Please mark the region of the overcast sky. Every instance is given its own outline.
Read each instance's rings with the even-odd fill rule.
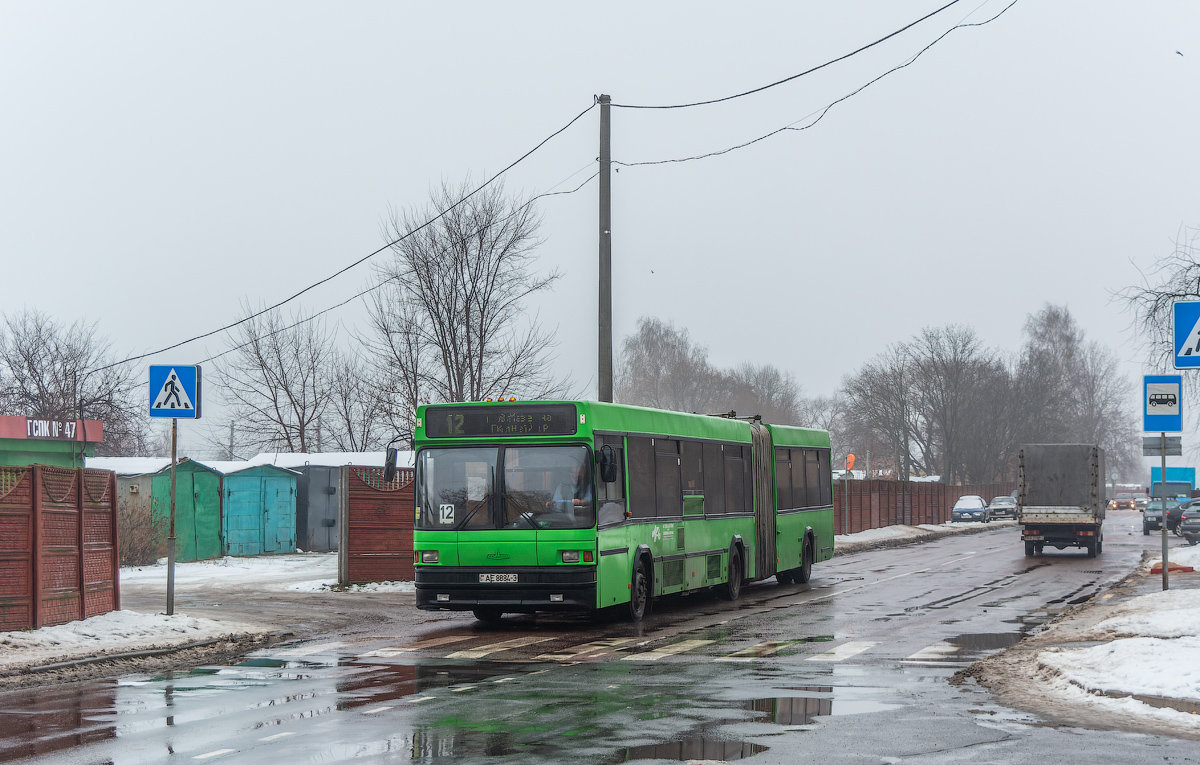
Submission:
[[[749,4],[485,3],[32,3],[8,1],[0,7],[0,225],[5,312],[32,306],[61,318],[97,320],[120,354],[142,353],[215,328],[235,318],[241,302],[272,303],[376,249],[387,210],[425,204],[431,185],[496,173],[606,92],[618,103],[677,103],[718,97],[767,84],[858,48],[945,4],[943,0]],[[1200,3],[1019,2],[993,24],[954,31],[914,63],[836,107],[812,130],[782,134],[724,156],[682,164],[624,168],[612,179],[615,342],[646,314],[687,327],[715,364],[772,363],[794,373],[808,395],[833,393],[842,377],[883,349],[930,325],[969,323],[989,346],[1016,351],[1024,317],[1048,301],[1067,305],[1090,336],[1116,349],[1132,377],[1143,373],[1125,313],[1109,296],[1170,249],[1181,226],[1199,225]],[[959,21],[984,21],[1008,2],[963,2],[862,55],[760,94],[713,106],[669,111],[613,110],[613,158],[630,163],[720,150],[796,122],[906,59]],[[558,331],[560,368],[595,396],[596,184],[544,201],[543,267],[563,270],[556,290],[530,306]],[[594,110],[507,176],[508,189],[529,194],[572,187],[594,172],[599,114]],[[364,265],[305,296],[297,307],[319,311],[365,288],[373,273]],[[225,347],[212,338],[152,360],[191,364]],[[353,304],[331,315],[353,331],[364,312]]]

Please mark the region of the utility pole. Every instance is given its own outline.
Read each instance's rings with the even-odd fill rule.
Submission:
[[[610,96],[602,94],[598,99],[600,106],[599,191],[599,306],[598,381],[598,401],[613,402],[612,292],[611,287],[611,197]]]
[[[166,611],[167,615],[174,615],[174,586],[176,539],[175,519],[176,515],[176,473],[177,451],[177,419],[172,417],[171,442],[170,497],[169,508],[169,534],[167,540],[167,598]]]

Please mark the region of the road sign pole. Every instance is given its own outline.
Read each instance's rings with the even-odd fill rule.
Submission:
[[[166,611],[167,615],[174,615],[174,585],[176,541],[175,517],[176,509],[176,472],[177,450],[177,419],[172,418],[171,441],[170,495],[169,506],[169,534],[167,540],[167,600]]]
[[[1162,587],[1164,591],[1169,589],[1167,524],[1166,483],[1167,472],[1166,465],[1166,432],[1161,433],[1162,449],[1160,484],[1160,500],[1162,507],[1161,539],[1162,545]]]

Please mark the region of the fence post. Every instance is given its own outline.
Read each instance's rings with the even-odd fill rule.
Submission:
[[[41,509],[42,481],[41,465],[33,465],[32,470],[32,556],[31,597],[33,629],[38,629],[42,626],[41,605],[42,561],[42,514]]]
[[[117,507],[118,501],[116,477],[115,472],[110,472],[109,479],[109,487],[110,535],[112,546],[111,565],[113,593],[113,610],[121,610],[120,596],[119,565],[120,560],[119,545],[119,528]]]
[[[79,620],[87,618],[86,587],[87,580],[85,568],[85,533],[84,468],[80,467],[75,469],[76,486],[77,530],[78,584],[79,588]]]
[[[349,466],[344,466],[339,469],[338,487],[337,494],[339,498],[338,517],[338,576],[339,586],[349,586],[349,560],[350,556],[349,543],[349,527],[350,521],[348,480]]]

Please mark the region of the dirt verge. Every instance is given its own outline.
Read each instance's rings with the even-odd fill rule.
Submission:
[[[1113,639],[1113,635],[1096,631],[1096,625],[1113,614],[1121,603],[1144,592],[1149,583],[1146,562],[1153,554],[1147,551],[1143,556],[1143,565],[1109,588],[1104,595],[1066,610],[1037,633],[956,673],[950,682],[956,685],[973,680],[993,693],[1000,704],[1043,717],[1050,725],[1065,725],[1098,730],[1118,730],[1200,740],[1200,729],[1124,708],[1118,701],[1127,694],[1107,695],[1082,689],[1075,699],[1065,695],[1061,689],[1066,682],[1056,670],[1039,662],[1038,655],[1044,651],[1062,648],[1083,648]],[[1137,700],[1155,707],[1172,707],[1170,699],[1142,699]],[[1135,703],[1131,698],[1124,703]]]

